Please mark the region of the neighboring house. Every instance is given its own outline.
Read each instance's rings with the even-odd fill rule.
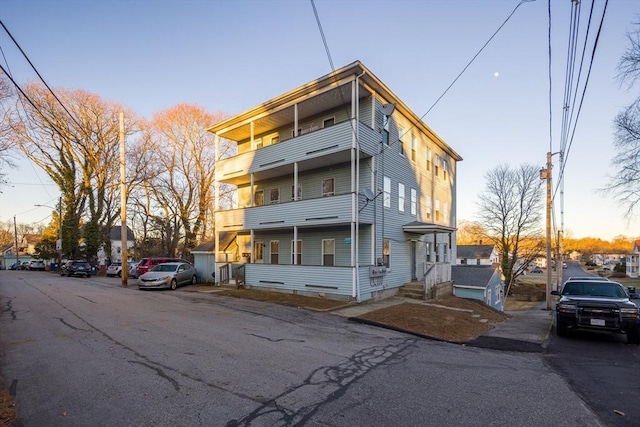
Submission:
[[[123,245],[121,231],[121,226],[113,226],[110,231],[110,236],[111,246],[110,255],[111,261],[116,262],[114,261],[122,262],[122,251]],[[127,240],[126,244],[127,250],[132,249],[135,245],[135,237],[133,231],[127,226]],[[130,260],[131,256],[126,257]]]
[[[499,257],[494,245],[457,245],[457,264],[462,265],[492,265],[499,262]]]
[[[191,250],[191,253],[194,257],[194,266],[197,270],[198,278],[200,283],[214,283],[214,273],[216,272],[215,251],[215,240],[210,240],[202,243]],[[220,246],[230,269],[240,261],[236,239],[236,233],[220,233]]]
[[[36,250],[35,248],[37,244],[42,240],[41,235],[37,234],[24,234],[19,244],[19,253],[27,254],[31,255],[35,254]]]
[[[626,256],[626,275],[631,278],[636,278],[640,277],[640,239],[635,241],[633,246],[632,253]]]
[[[614,254],[594,254],[592,257],[594,262],[599,266],[609,266],[612,270],[615,265],[624,261],[625,257],[624,255]]]
[[[215,247],[217,269],[227,263],[220,240],[220,232],[235,232],[238,248],[246,262],[243,267],[247,286],[311,295],[360,301],[369,299],[418,279],[429,285],[450,281],[451,262],[456,259],[455,237],[457,164],[462,158],[438,136],[362,63],[357,61],[208,128],[215,136],[216,163],[215,174]],[[221,186],[233,189],[238,208],[226,209],[220,201]]]
[[[482,301],[489,306],[500,311],[504,311],[504,284],[499,269],[488,265],[458,265],[452,267],[452,278],[454,283],[453,287],[455,296],[463,298],[476,299]]]

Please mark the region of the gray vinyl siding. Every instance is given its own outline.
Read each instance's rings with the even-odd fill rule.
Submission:
[[[302,265],[317,266],[322,266],[322,239],[335,239],[335,266],[351,266],[351,256],[350,227],[335,227],[319,229],[298,229],[298,240],[302,240]],[[261,240],[264,244],[264,264],[270,264],[270,241],[277,239],[280,243],[280,250],[279,265],[291,265],[291,243],[293,239],[293,229],[283,231],[267,231],[254,233],[254,240]],[[360,265],[370,265],[370,226],[366,226],[360,229]],[[248,235],[244,234],[239,240],[240,252],[250,252]]]
[[[352,148],[353,128],[349,120],[338,124],[271,145],[254,151],[246,150],[234,156],[223,159],[219,159],[216,165],[218,169],[217,175],[219,180],[224,181],[245,177],[249,174],[287,165],[292,165],[296,162],[322,157],[331,154],[343,152],[347,153]],[[373,156],[379,148],[380,134],[363,123],[359,123],[359,147],[362,152]],[[251,145],[245,142],[244,146]]]
[[[358,100],[359,106],[357,129],[351,119],[351,96],[329,98],[305,90],[300,96],[283,97],[282,102],[259,109],[220,126],[222,137],[239,138],[236,156],[218,160],[216,180],[237,187],[238,209],[215,212],[216,232],[238,231],[239,253],[251,253],[250,235],[264,243],[263,263],[247,264],[246,277],[248,285],[291,292],[322,293],[367,300],[376,292],[401,286],[411,280],[414,267],[417,279],[422,279],[428,244],[435,248],[434,239],[449,246],[449,260],[455,260],[455,237],[445,233],[421,235],[403,232],[403,226],[415,221],[455,227],[456,164],[451,156],[458,156],[441,139],[422,124],[414,126],[412,112],[404,118],[404,105],[388,93],[368,94]],[[390,267],[381,280],[369,278],[369,266],[375,258],[383,256],[382,246],[385,239],[390,240]],[[395,102],[398,106],[389,123],[391,146],[383,149],[380,129],[384,120],[379,108],[384,102]],[[352,157],[355,130],[358,136],[360,186],[352,195]],[[322,266],[322,239],[335,240],[335,266]],[[291,247],[295,227],[302,244],[301,265],[291,265]],[[364,193],[375,196],[382,191],[385,175],[391,179],[391,208],[384,208],[382,194],[369,201]],[[273,239],[280,242],[278,265],[270,265],[270,243]],[[322,197],[322,181],[333,177],[335,196]],[[263,139],[263,148],[253,150],[249,136],[250,129],[261,129],[254,137]],[[300,200],[291,200],[296,164],[299,171],[297,179],[301,189]],[[398,183],[405,186],[405,212],[398,211]],[[264,205],[251,207],[252,192],[264,190]],[[448,207],[447,221],[434,219],[435,200],[439,200],[441,213]],[[345,104],[307,117],[326,101],[331,105],[336,102]],[[294,137],[294,103],[298,104],[300,136]],[[398,153],[398,127],[407,132],[403,137],[405,156]],[[279,203],[270,205],[270,190],[277,187],[280,191]],[[411,189],[416,189],[417,214],[411,215]],[[354,212],[357,212],[359,235],[357,240],[352,235]],[[448,163],[448,178],[443,180],[441,162],[444,157]],[[426,148],[431,151],[432,168],[426,171]],[[412,134],[417,140],[415,161],[411,159]],[[277,134],[280,142],[269,146],[269,137]],[[352,263],[352,251],[357,243],[358,260]],[[332,117],[335,124],[323,128],[323,121]],[[412,240],[416,246],[415,265],[412,265]],[[344,94],[350,94],[353,83],[346,83]],[[360,94],[371,91],[371,87],[362,85]],[[431,200],[431,216],[427,211],[427,199]],[[437,159],[440,173],[435,175]],[[358,277],[357,286],[353,279],[355,273]],[[376,241],[371,241],[374,229]],[[311,170],[306,168],[324,166]]]

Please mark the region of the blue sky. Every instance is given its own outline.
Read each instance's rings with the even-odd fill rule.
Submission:
[[[182,102],[200,105],[212,112],[238,113],[332,71],[310,0],[216,1],[63,1],[1,0],[0,17],[50,87],[88,90],[109,101],[120,102],[145,117]],[[552,105],[553,129],[551,143],[549,135],[548,0],[520,4],[516,12],[436,106],[424,117],[424,121],[465,159],[458,166],[458,220],[474,220],[479,193],[484,190],[484,173],[503,162],[516,167],[526,162],[544,167],[547,152],[560,150],[560,131],[571,6],[570,0],[552,0]],[[437,0],[426,1],[316,0],[315,4],[335,69],[359,59],[419,116],[424,115],[514,9],[520,0],[479,1]],[[559,226],[562,217],[566,234],[577,238],[591,236],[609,240],[618,235],[640,237],[640,211],[628,223],[616,201],[598,192],[611,173],[613,118],[636,95],[616,81],[616,65],[628,45],[626,34],[640,18],[640,0],[610,0],[584,101],[565,167],[563,216],[558,193],[555,214]],[[55,204],[60,193],[43,172],[22,159],[17,170],[9,170],[10,185],[0,188],[0,219],[22,222],[48,221],[49,210],[33,204]],[[0,30],[1,62],[20,84],[38,79],[4,31]],[[605,1],[596,0],[587,57],[590,52]],[[579,41],[583,41],[591,2],[583,1]]]

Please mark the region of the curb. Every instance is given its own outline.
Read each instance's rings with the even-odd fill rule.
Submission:
[[[546,351],[544,343],[537,343],[526,341],[499,337],[481,336],[468,341],[453,341],[435,337],[409,330],[370,320],[354,317],[350,317],[346,320],[362,324],[365,324],[412,335],[421,338],[429,340],[478,348],[490,349],[504,351],[531,353],[542,353]]]

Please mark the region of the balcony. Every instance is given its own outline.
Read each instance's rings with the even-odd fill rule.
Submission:
[[[350,224],[352,216],[352,197],[350,193],[334,196],[247,208],[215,212],[215,220],[217,224],[223,224],[221,231],[238,231],[252,229],[256,230],[261,229],[290,228],[295,226],[306,227]],[[360,214],[361,222],[371,223],[373,207],[367,206]]]
[[[237,185],[245,184],[250,182],[250,174],[255,174],[253,178],[257,181],[293,173],[293,163],[298,163],[298,171],[312,170],[322,166],[347,162],[351,160],[352,135],[353,131],[351,122],[347,121],[330,127],[321,129],[262,148],[217,161],[217,179],[221,182]],[[380,135],[366,125],[359,123],[361,156],[369,157],[375,154],[381,139]]]

